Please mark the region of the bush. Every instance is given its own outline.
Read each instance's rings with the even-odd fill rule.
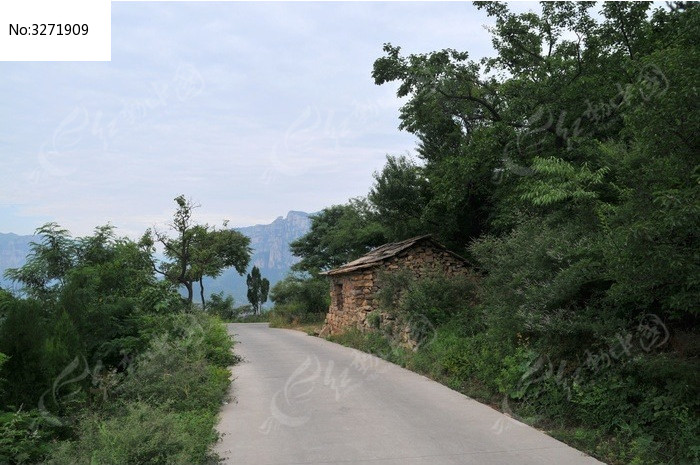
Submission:
[[[45,463],[47,453],[54,452],[53,463],[203,463],[208,460],[207,450],[216,437],[214,422],[230,383],[228,366],[235,362],[231,340],[220,320],[202,312],[184,313],[181,299],[171,284],[154,278],[150,262],[135,243],[111,237],[109,227],[101,229],[95,237],[72,241],[53,224],[41,230],[48,234],[35,249],[25,266],[8,273],[25,285],[23,291],[30,298],[18,298],[0,290],[0,405],[14,411],[0,413],[0,464]],[[39,405],[42,411],[24,411],[22,406]]]
[[[435,335],[428,343],[421,346],[407,362],[407,367],[422,373],[470,396],[488,401],[495,401],[500,390],[505,389],[503,380],[504,374],[508,369],[508,357],[515,350],[495,340],[487,333],[468,334],[457,317],[446,324],[437,328]]]
[[[2,369],[7,388],[2,399],[3,404],[18,407],[23,404],[35,405],[40,396],[51,384],[54,378],[77,355],[82,353],[75,329],[65,314],[53,315],[46,312],[39,302],[11,298],[0,303],[6,316],[0,327],[0,351],[8,357]],[[53,322],[48,319],[53,316],[57,316]]]
[[[370,328],[375,329],[380,329],[382,322],[382,317],[380,312],[376,310],[374,310],[367,315],[367,322]]]
[[[120,396],[127,400],[137,400],[154,405],[167,405],[178,411],[205,408],[217,411],[225,395],[229,382],[229,372],[225,367],[233,362],[230,354],[231,342],[221,324],[205,316],[194,317],[189,315],[183,315],[177,322],[173,331],[187,331],[184,335],[177,337],[167,333],[153,341],[149,350],[137,357],[124,381],[119,387]],[[184,320],[192,322],[192,327],[184,329],[180,326]]]
[[[36,463],[41,460],[50,451],[50,446],[47,440],[47,435],[41,428],[42,422],[38,411],[22,412],[24,411],[0,413],[0,464],[17,465]]]
[[[474,303],[475,289],[474,283],[468,278],[463,276],[447,277],[440,275],[431,275],[413,281],[399,298],[398,309],[400,313],[410,317],[420,316],[427,319],[432,325],[437,326],[445,323],[454,316],[468,312]]]
[[[236,363],[238,360],[232,351],[233,347],[233,341],[227,330],[226,326],[217,317],[200,317],[196,320],[201,327],[202,333],[201,343],[204,350],[204,356],[208,361],[216,366],[225,368]]]
[[[325,313],[322,314],[314,312],[309,312],[298,303],[288,303],[290,304],[276,305],[270,312],[269,317],[270,327],[287,327],[300,324],[315,323],[322,323],[325,317]]]
[[[216,416],[226,395],[230,381],[230,372],[226,367],[235,360],[231,355],[232,342],[220,320],[202,313],[159,316],[149,320],[148,332],[151,340],[148,350],[136,357],[124,375],[118,378],[114,392],[117,396],[103,405],[101,410],[82,414],[75,430],[76,439],[59,445],[52,454],[50,463],[101,464],[129,463],[148,464],[171,464],[216,463],[208,448],[218,438],[215,429]]]
[[[291,274],[274,286],[271,291],[271,299],[275,305],[270,314],[270,326],[286,326],[303,323],[313,323],[322,322],[328,310],[330,303],[327,280],[322,277],[304,277],[299,275]]]
[[[325,277],[310,277],[306,278],[300,275],[292,274],[276,284],[272,289],[270,296],[272,301],[277,305],[297,304],[309,313],[326,313],[330,304],[330,298],[328,290],[328,283]]]
[[[209,314],[216,315],[225,321],[233,321],[240,313],[240,308],[234,308],[234,298],[231,296],[224,297],[223,291],[216,294],[212,294],[206,305],[206,309]]]
[[[437,327],[454,319],[460,320],[464,330],[475,333],[484,329],[483,319],[475,305],[476,286],[474,278],[461,275],[450,277],[435,272],[419,278],[405,270],[391,273],[381,273],[378,278],[380,286],[377,296],[381,311],[393,316],[393,323],[382,328],[389,335],[396,332],[394,327],[408,327],[411,333],[411,339],[422,345],[433,338]],[[381,326],[382,321],[371,315],[370,325]]]
[[[123,405],[119,414],[105,418],[95,414],[90,414],[83,418],[78,427],[78,439],[60,444],[51,454],[51,459],[48,463],[54,465],[72,464],[79,465],[108,465],[119,464],[164,465],[217,463],[215,458],[208,453],[208,445],[216,440],[218,436],[213,428],[217,414],[207,410],[196,410],[180,413],[171,411],[165,408],[141,402],[130,402]]]

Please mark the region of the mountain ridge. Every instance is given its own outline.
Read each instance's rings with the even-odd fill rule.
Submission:
[[[300,260],[289,251],[289,244],[309,231],[312,213],[291,209],[285,216],[279,216],[270,223],[232,228],[250,238],[253,251],[247,272],[254,266],[258,266],[263,276],[269,280],[272,286],[287,275],[292,265]],[[39,239],[37,235],[20,235],[13,233],[0,233],[0,286],[7,289],[14,287],[13,283],[3,277],[5,270],[22,266],[26,261],[30,243]],[[247,290],[245,275],[241,276],[233,269],[226,269],[218,278],[205,278],[204,282],[206,295],[221,292],[233,296],[237,305],[245,304]]]

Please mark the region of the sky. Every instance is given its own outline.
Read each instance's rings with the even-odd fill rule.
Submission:
[[[381,2],[371,3],[113,2],[112,7],[112,62],[0,62],[0,231],[28,235],[44,222],[55,221],[75,235],[87,235],[97,226],[111,222],[123,236],[139,237],[146,228],[165,223],[175,209],[173,199],[182,193],[200,204],[196,220],[217,225],[227,218],[231,227],[267,223],[291,210],[314,211],[366,194],[372,183],[372,173],[382,168],[386,156],[414,153],[416,137],[398,129],[401,100],[395,96],[397,84],[374,85],[370,73],[386,42],[401,46],[404,53],[424,53],[445,48],[468,51],[473,59],[492,55],[491,39],[485,27],[492,20],[467,2]],[[536,6],[520,3],[512,9],[525,10]]]

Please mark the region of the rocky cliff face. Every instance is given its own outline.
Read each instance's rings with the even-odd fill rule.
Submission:
[[[289,244],[309,231],[311,222],[309,213],[297,211],[291,211],[284,217],[279,217],[269,224],[235,228],[251,239],[251,246],[253,250],[249,271],[255,265],[261,270],[261,274],[270,281],[271,287],[285,277],[292,265],[299,260],[290,253]],[[233,295],[236,305],[242,305],[247,303],[247,287],[245,281],[245,276],[239,276],[235,270],[231,269],[226,271],[216,279],[205,279],[205,291],[207,295],[223,291],[224,293]]]
[[[290,211],[286,217],[279,217],[270,224],[238,228],[236,229],[251,239],[251,246],[254,252],[251,261],[251,266],[256,266],[263,270],[282,270],[286,271],[299,260],[292,255],[289,249],[289,243],[309,232],[310,222],[309,216],[306,212]]]

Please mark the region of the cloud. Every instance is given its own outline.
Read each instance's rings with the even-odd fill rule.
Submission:
[[[366,193],[386,154],[414,149],[415,138],[397,129],[400,102],[395,96],[396,85],[374,86],[370,70],[385,41],[400,45],[408,52],[423,52],[450,47],[470,51],[474,57],[490,53],[490,39],[482,27],[486,16],[465,3],[247,3],[243,2],[171,3],[115,2],[112,7],[113,59],[108,63],[0,63],[0,99],[9,110],[0,113],[0,197],[2,229],[29,234],[40,220],[56,220],[78,235],[108,221],[134,235],[171,214],[173,198],[181,192],[201,202],[203,219],[228,218],[236,225],[268,222],[292,209],[312,211]]]

